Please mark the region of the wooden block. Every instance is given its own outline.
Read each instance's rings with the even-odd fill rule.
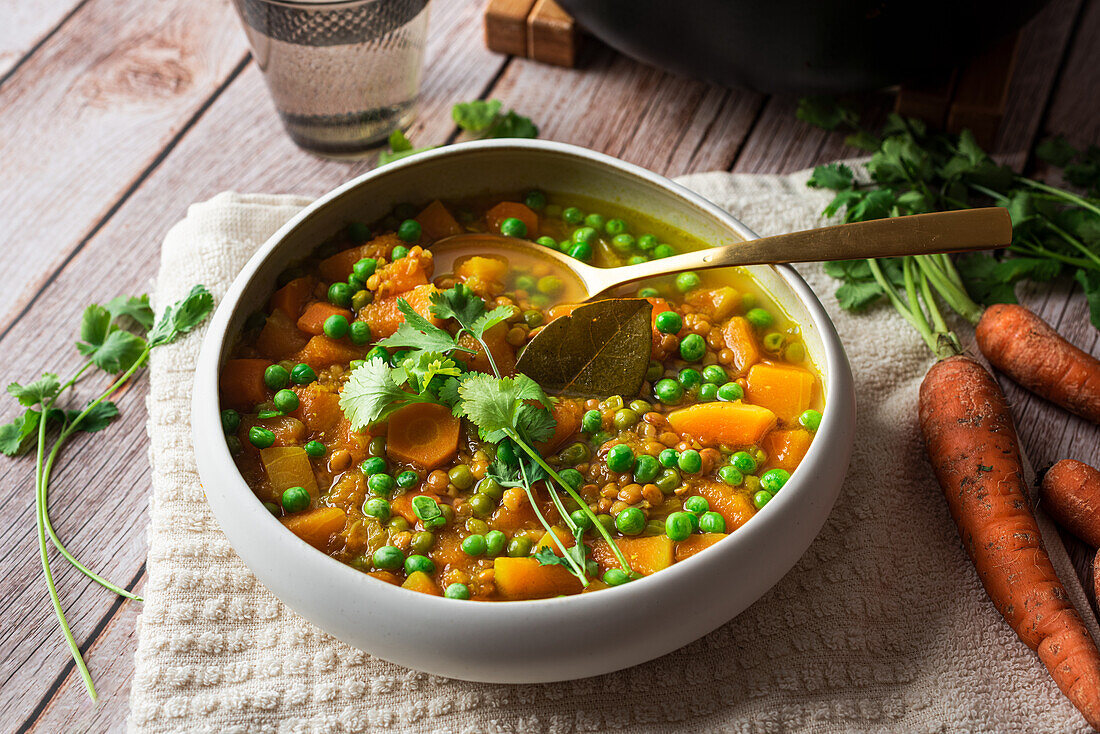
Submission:
[[[973,132],[978,143],[987,149],[993,146],[1006,108],[1019,39],[1017,34],[1005,39],[966,65],[959,73],[955,91],[946,122],[947,131],[957,133],[968,128]]]
[[[900,88],[895,103],[895,112],[905,117],[923,120],[933,127],[939,129],[944,127],[950,107],[958,73],[954,70],[949,73],[904,83]]]
[[[555,0],[536,0],[533,8],[527,20],[527,55],[537,61],[560,66],[573,67],[576,63],[579,34],[574,19],[560,7]]]
[[[528,19],[536,0],[490,0],[484,15],[485,37],[486,47],[495,52],[519,56],[527,56],[529,43],[528,36]]]

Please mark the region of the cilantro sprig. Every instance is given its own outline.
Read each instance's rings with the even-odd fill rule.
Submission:
[[[1052,138],[1037,146],[1036,155],[1054,167],[1062,168],[1066,182],[1085,190],[1080,194],[1019,175],[994,161],[978,144],[969,130],[957,135],[930,131],[923,122],[892,115],[879,133],[863,128],[853,107],[827,98],[802,99],[797,112],[798,118],[827,130],[849,129],[848,143],[871,153],[864,178],[840,162],[816,167],[807,185],[836,192],[824,215],[841,215],[846,222],[991,205],[1006,206],[1013,222],[1012,246],[994,256],[975,252],[955,259],[945,257],[879,261],[877,274],[866,262],[827,264],[827,272],[843,282],[836,294],[841,307],[857,311],[889,295],[888,288],[904,288],[904,272],[909,266],[918,282],[923,274],[936,294],[971,322],[980,317],[982,303],[1016,302],[1015,285],[1022,280],[1046,281],[1061,275],[1073,276],[1082,287],[1089,302],[1092,323],[1100,329],[1100,149],[1094,145],[1081,152],[1062,138]]]
[[[49,483],[55,462],[63,446],[77,433],[94,433],[105,429],[119,413],[117,405],[108,399],[127,383],[146,362],[152,349],[171,343],[200,324],[212,309],[213,299],[203,286],[196,286],[184,299],[167,308],[159,320],[155,320],[147,296],[115,298],[106,305],[92,304],[83,312],[76,349],[87,359],[80,368],[63,383],[55,373],[47,373],[27,384],[12,382],[6,390],[26,409],[10,423],[0,426],[0,452],[15,457],[35,449],[35,508],[39,550],[44,576],[55,614],[90,697],[97,699],[93,681],[67,622],[54,581],[48,553],[47,538],[62,556],[78,570],[93,581],[121,596],[140,601],[141,597],[107,580],[81,563],[59,539],[48,513]],[[116,376],[103,392],[80,409],[59,408],[60,400],[94,368]],[[58,432],[47,453],[47,435],[55,427]]]
[[[391,366],[377,356],[354,369],[342,392],[340,404],[354,429],[360,430],[411,403],[430,402],[450,407],[454,416],[470,421],[484,441],[513,449],[508,452],[499,450],[487,473],[504,487],[522,487],[540,523],[553,539],[560,555],[545,547],[535,556],[542,564],[561,564],[587,586],[589,582],[583,539],[584,529],[572,519],[557,491],[565,491],[589,517],[591,523],[610,545],[624,572],[630,573],[630,567],[617,545],[574,487],[549,466],[533,445],[551,438],[556,424],[551,414],[552,401],[535,381],[523,374],[502,376],[485,339],[486,331],[505,321],[512,313],[508,306],[487,310],[483,300],[462,284],[432,295],[431,314],[440,320],[456,322],[457,328],[453,334],[417,313],[403,298],[397,301],[405,320],[395,333],[379,342],[383,347],[412,350],[399,365]],[[494,374],[464,372],[448,354],[473,351],[458,344],[464,334],[479,342]],[[562,543],[538,505],[534,485],[543,481],[552,503],[576,542],[569,548]],[[426,501],[413,508],[422,522],[437,522],[437,517]],[[504,460],[508,453],[514,454],[514,460]]]
[[[504,111],[502,102],[498,100],[474,100],[469,102],[458,103],[453,106],[451,116],[456,125],[468,136],[474,139],[497,138],[538,138],[538,128],[530,119],[512,110]],[[439,146],[415,147],[402,130],[395,130],[388,138],[389,149],[381,152],[378,162],[379,167],[412,155],[434,149]]]

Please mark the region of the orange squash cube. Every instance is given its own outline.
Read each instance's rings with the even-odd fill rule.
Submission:
[[[785,423],[794,423],[802,412],[809,408],[812,398],[814,378],[810,372],[802,368],[784,364],[758,363],[749,370],[746,380],[746,400],[756,405],[765,407],[775,413],[778,418]]]
[[[733,352],[734,359],[733,364],[740,375],[746,371],[760,359],[760,352],[753,327],[744,317],[733,317],[723,325],[722,332],[726,347]]]
[[[560,565],[541,565],[536,559],[529,557],[496,557],[494,561],[494,579],[498,591],[503,598],[510,600],[525,600],[545,598],[579,593],[583,588],[580,580]]]
[[[280,518],[281,522],[297,536],[315,548],[324,551],[332,537],[344,529],[346,522],[346,515],[343,509],[336,507],[320,507]]]
[[[668,423],[677,431],[688,434],[705,444],[716,445],[722,444],[732,448],[753,445],[759,442],[776,424],[776,415],[767,408],[738,401],[703,403],[674,411],[667,416]]]
[[[707,499],[711,510],[719,513],[725,520],[727,533],[736,530],[756,514],[756,510],[746,493],[716,482],[704,482],[697,488],[700,495]]]
[[[799,465],[809,448],[813,438],[811,433],[805,429],[773,430],[762,441],[761,446],[768,455],[767,466],[792,471]]]
[[[729,536],[725,533],[705,533],[691,535],[686,539],[675,544],[675,561],[680,562],[702,551],[721,540]]]
[[[618,538],[614,541],[623,554],[632,570],[647,575],[655,573],[672,565],[674,558],[673,542],[666,534],[653,536],[630,538]],[[599,564],[602,571],[612,568],[620,568],[619,562],[607,541],[600,539],[594,542],[592,548],[592,556]]]
[[[407,589],[436,596],[442,596],[440,589],[432,577],[423,571],[416,571],[408,576],[401,587]]]

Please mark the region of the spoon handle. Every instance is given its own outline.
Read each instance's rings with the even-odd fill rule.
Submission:
[[[838,225],[773,236],[696,251],[626,267],[606,271],[616,285],[682,271],[746,265],[874,258],[969,251],[1005,247],[1011,243],[1012,228],[1007,209],[999,207],[931,213]]]

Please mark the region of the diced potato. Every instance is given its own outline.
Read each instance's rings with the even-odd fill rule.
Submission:
[[[664,534],[651,536],[631,538],[619,538],[614,540],[633,570],[648,576],[673,564],[673,541]],[[619,563],[607,541],[600,539],[593,543],[592,556],[599,564],[602,571],[612,568],[620,568]]]
[[[281,522],[297,536],[319,550],[325,551],[332,537],[344,529],[346,522],[346,515],[343,509],[336,507],[320,507],[280,518]]]
[[[339,405],[339,395],[314,382],[306,385],[293,388],[299,399],[299,407],[291,414],[302,422],[311,433],[325,433],[338,424],[343,415],[342,411]]]
[[[667,416],[668,423],[677,431],[688,434],[705,444],[741,447],[756,444],[776,425],[776,415],[768,408],[738,401],[703,403],[674,411]]]
[[[305,303],[312,293],[316,282],[312,276],[304,276],[290,281],[272,295],[269,305],[273,312],[280,311],[292,322],[297,320],[300,315]]]
[[[803,368],[782,364],[760,363],[753,366],[748,372],[745,391],[747,400],[757,405],[767,408],[776,414],[780,420],[786,423],[794,423],[802,412],[810,407],[814,382],[814,376]]]
[[[273,446],[260,450],[261,462],[273,490],[280,494],[288,488],[299,486],[306,489],[315,500],[319,495],[319,490],[310,460],[303,448],[296,446]]]
[[[583,589],[580,580],[560,565],[541,565],[536,559],[529,557],[514,558],[510,557],[496,557],[494,561],[494,577],[497,590],[503,598],[510,600],[524,600],[544,598],[578,593]]]
[[[552,453],[568,439],[579,431],[584,409],[577,403],[570,400],[559,400],[553,406],[551,414],[555,421],[554,434],[545,442],[536,444],[536,448],[544,455]]]
[[[491,328],[484,333],[483,337],[491,352],[495,363],[501,374],[507,376],[515,373],[515,349],[506,340],[508,326],[505,322]],[[492,374],[492,368],[481,344],[470,335],[464,333],[459,340],[460,346],[473,350],[473,354],[466,352],[459,352],[454,355],[456,360],[464,362],[469,370]]]
[[[538,231],[538,215],[524,204],[505,201],[494,206],[486,212],[486,220],[490,230],[495,233],[500,233],[501,222],[509,218],[517,218],[524,222],[527,230],[528,238],[532,238]]]

